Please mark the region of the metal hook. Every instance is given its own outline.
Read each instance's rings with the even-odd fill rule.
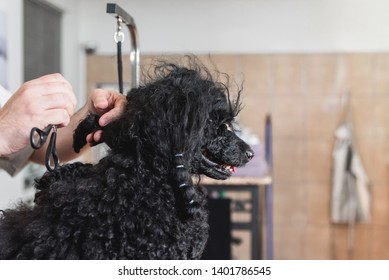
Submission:
[[[121,22],[125,24],[128,28],[130,34],[129,34],[131,45],[130,57],[131,69],[131,88],[135,88],[139,86],[139,62],[140,58],[139,57],[140,53],[139,48],[139,42],[138,35],[134,19],[124,10],[118,5],[113,3],[107,3],[106,9],[107,13],[112,14],[116,19],[119,18]]]
[[[114,37],[114,39],[115,43],[122,42],[124,41],[125,37],[123,32],[121,31],[117,32],[115,32]]]
[[[114,34],[114,39],[115,43],[122,42],[124,41],[125,37],[124,33],[122,31],[121,22],[122,24],[122,19],[119,17],[117,17],[117,30]]]

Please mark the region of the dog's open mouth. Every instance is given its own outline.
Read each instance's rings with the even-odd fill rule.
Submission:
[[[212,177],[216,179],[224,179],[230,177],[234,172],[235,174],[235,166],[227,163],[222,163],[214,157],[208,152],[203,150],[202,155],[202,159],[203,165],[207,166],[207,170],[206,175]]]

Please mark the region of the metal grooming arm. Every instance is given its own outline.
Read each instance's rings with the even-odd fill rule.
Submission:
[[[131,88],[139,87],[139,47],[138,36],[136,27],[134,19],[124,10],[118,5],[114,3],[107,3],[106,13],[113,15],[116,19],[122,20],[120,21],[126,24],[129,30],[131,38],[130,62],[131,68],[131,77],[130,75],[131,83],[130,81]]]

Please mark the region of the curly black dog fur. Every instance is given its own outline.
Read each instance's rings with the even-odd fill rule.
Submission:
[[[53,172],[46,172],[36,183],[35,206],[20,205],[16,208],[3,211],[0,221],[0,259],[200,259],[208,236],[208,229],[205,190],[198,185],[200,180],[193,180],[193,175],[203,174],[216,179],[226,179],[232,174],[231,166],[242,166],[252,158],[253,152],[247,144],[236,136],[229,125],[240,109],[239,94],[235,101],[230,100],[227,86],[213,78],[208,70],[196,63],[186,67],[165,63],[155,67],[155,78],[144,85],[130,91],[127,97],[126,110],[122,117],[103,128],[104,140],[111,149],[109,154],[95,165],[78,163],[64,165]],[[74,137],[74,147],[76,151],[86,144],[84,136],[98,128],[96,116],[89,116],[76,129]]]

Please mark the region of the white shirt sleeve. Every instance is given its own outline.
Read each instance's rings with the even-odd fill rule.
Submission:
[[[12,94],[0,85],[0,108],[4,106],[4,105],[12,95]]]
[[[29,146],[27,146],[21,150],[8,156],[0,157],[0,169],[5,170],[8,174],[12,176],[16,176],[27,164],[31,155],[34,151],[32,147],[28,145]]]

